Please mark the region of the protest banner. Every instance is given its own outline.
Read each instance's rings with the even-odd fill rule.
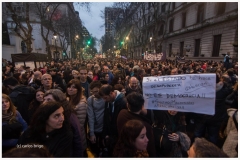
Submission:
[[[216,85],[216,74],[185,74],[181,75],[173,75],[153,77],[143,77],[143,96],[145,101],[144,107],[147,109],[160,110],[172,110],[184,112],[190,112],[206,114],[211,115],[215,115],[215,107]]]
[[[144,58],[145,60],[154,61],[164,61],[166,58],[166,54],[164,52],[158,53],[148,53],[147,50],[144,54]]]

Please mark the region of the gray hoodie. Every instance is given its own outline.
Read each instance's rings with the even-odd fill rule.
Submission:
[[[89,97],[87,101],[88,107],[87,106],[88,121],[90,133],[90,136],[93,136],[94,134],[94,132],[102,132],[103,128],[103,122],[105,106],[105,101],[101,98],[95,98],[93,94],[92,96]]]

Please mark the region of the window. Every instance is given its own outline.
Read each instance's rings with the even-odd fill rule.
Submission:
[[[183,57],[183,52],[184,46],[184,42],[180,42],[180,56]]]
[[[172,18],[169,23],[169,32],[172,32],[173,30],[173,28],[174,18]]]
[[[213,51],[212,56],[214,57],[218,57],[219,55],[220,48],[221,42],[221,36],[223,35],[219,34],[221,35],[216,35],[214,36]]]
[[[164,25],[161,25],[160,29],[158,33],[159,36],[163,35]]]
[[[166,4],[163,4],[161,7],[161,11],[163,14],[166,10]]]
[[[172,53],[172,44],[169,44],[169,57],[171,57]]]
[[[201,23],[203,21],[204,15],[204,4],[203,3],[199,5],[198,8],[197,19],[197,23]]]
[[[195,39],[195,46],[194,57],[199,57],[200,49],[200,39]]]
[[[172,2],[172,10],[176,9],[175,8],[175,2]]]
[[[217,3],[217,15],[220,15],[224,13],[225,11],[226,6],[226,2],[221,2]]]
[[[186,25],[186,12],[183,12],[182,15],[182,27],[183,29]]]

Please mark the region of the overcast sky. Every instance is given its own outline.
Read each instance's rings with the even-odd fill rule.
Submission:
[[[101,28],[100,28],[104,23],[104,21],[100,16],[102,9],[104,12],[104,8],[107,7],[111,7],[113,3],[114,2],[92,2],[91,5],[90,9],[90,13],[89,13],[83,8],[81,7],[80,9],[75,3],[75,10],[79,12],[80,19],[82,20],[83,24],[87,29],[92,36],[97,38],[99,40],[104,35],[105,31],[105,26]],[[99,46],[95,46],[97,47],[98,50],[99,48]]]

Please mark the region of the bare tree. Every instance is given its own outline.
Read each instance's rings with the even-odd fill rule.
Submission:
[[[17,35],[25,42],[27,50],[27,53],[31,53],[33,49],[32,50],[31,44],[32,46],[32,31],[33,29],[30,20],[29,15],[30,17],[30,3],[21,2],[25,10],[24,15],[26,16],[23,18],[19,18],[17,11],[13,8],[13,2],[6,2],[6,6],[11,13],[11,17],[14,23],[15,21],[16,25],[16,30],[15,30]],[[26,26],[23,25],[26,24]]]

